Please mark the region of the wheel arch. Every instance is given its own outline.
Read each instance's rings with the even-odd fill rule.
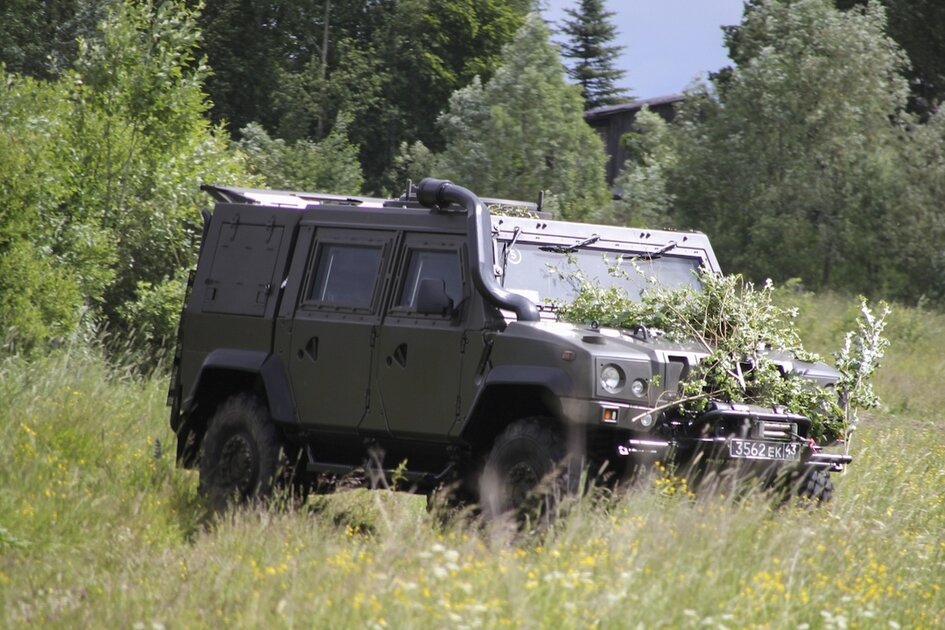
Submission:
[[[181,465],[190,468],[196,465],[200,447],[210,419],[220,404],[233,396],[245,392],[253,393],[266,405],[275,424],[297,423],[297,417],[287,373],[280,358],[269,353],[234,349],[218,349],[208,354],[202,365],[191,389],[182,406],[181,421],[177,429],[177,457]]]
[[[490,448],[495,438],[510,424],[516,420],[527,417],[548,417],[560,431],[565,429],[565,419],[560,399],[570,395],[573,389],[571,377],[561,369],[533,366],[503,366],[492,369],[486,379],[480,394],[477,398],[461,432],[461,436],[472,448],[475,453],[483,453]]]

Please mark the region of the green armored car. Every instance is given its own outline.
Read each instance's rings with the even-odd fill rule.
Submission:
[[[429,494],[451,484],[460,499],[478,503],[491,515],[521,508],[546,477],[575,479],[575,464],[615,470],[660,459],[683,464],[697,459],[776,473],[820,500],[830,497],[829,471],[841,469],[850,457],[822,453],[810,439],[810,420],[783,410],[715,402],[696,416],[657,404],[664,392],[673,392],[705,352],[639,331],[616,330],[558,322],[555,306],[572,298],[577,289],[554,269],[565,260],[578,264],[589,279],[620,284],[632,294],[643,290],[642,276],[607,274],[606,255],[635,257],[646,276],[670,287],[698,284],[694,269],[718,270],[717,260],[705,235],[563,222],[540,217],[491,216],[484,201],[468,190],[444,180],[426,179],[399,199],[377,199],[206,186],[219,203],[206,218],[200,255],[183,311],[169,397],[180,465],[199,469],[201,490],[215,506],[266,495],[282,482],[306,488],[314,480],[357,474],[390,480],[395,468],[410,490]],[[793,363],[789,369],[820,385],[830,385],[839,375],[826,365]]]

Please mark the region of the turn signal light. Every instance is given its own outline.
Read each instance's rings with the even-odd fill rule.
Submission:
[[[602,421],[606,423],[618,423],[618,409],[614,408],[602,408]]]

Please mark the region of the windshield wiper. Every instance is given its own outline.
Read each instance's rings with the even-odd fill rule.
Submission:
[[[504,279],[509,257],[522,232],[521,227],[516,226],[514,229],[511,241],[507,244],[503,253],[502,266],[502,276]]]
[[[595,234],[588,238],[572,245],[562,245],[540,246],[538,250],[557,253],[571,253],[596,242],[600,239],[599,235]]]
[[[677,247],[677,241],[671,241],[655,252],[634,254],[627,254],[619,256],[621,260],[633,260],[646,259],[650,260],[658,258],[664,254],[669,252]]]

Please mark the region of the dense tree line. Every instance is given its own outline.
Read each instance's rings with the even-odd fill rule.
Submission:
[[[945,242],[945,217],[938,211],[945,183],[945,113],[938,112],[934,98],[920,115],[910,111],[910,59],[887,29],[887,11],[878,2],[840,12],[829,0],[770,0],[747,3],[743,22],[726,34],[733,66],[690,94],[672,126],[647,113],[640,117],[638,132],[628,138],[636,153],[617,182],[625,193],[615,209],[618,219],[701,229],[710,235],[725,269],[742,272],[757,280],[801,278],[809,288],[842,290],[909,301],[923,299],[945,304],[945,278],[941,243]]]
[[[901,46],[908,56],[910,63],[904,74],[910,81],[911,100],[908,108],[924,118],[937,110],[945,96],[945,4],[937,0],[880,0],[887,13],[887,34]],[[867,0],[836,0],[837,7],[844,10],[868,5]]]
[[[330,133],[341,116],[346,116],[348,137],[359,149],[367,190],[377,193],[402,187],[403,183],[392,179],[391,167],[401,142],[418,142],[438,151],[445,146],[440,129],[433,124],[452,93],[477,77],[486,82],[496,70],[502,48],[521,26],[530,3],[526,0],[317,0],[287,0],[279,3],[261,0],[222,0],[207,4],[199,21],[206,35],[201,48],[214,72],[206,83],[214,122],[226,122],[235,135],[249,123],[258,123],[269,133],[290,142],[302,139],[320,141]]]
[[[526,17],[528,1],[466,0],[219,2],[206,6],[190,0],[165,0],[161,2],[61,0],[37,7],[17,2],[0,10],[6,20],[0,27],[12,35],[0,45],[0,184],[0,325],[10,346],[26,348],[68,335],[94,334],[104,325],[115,339],[135,334],[154,348],[171,341],[187,268],[193,265],[201,226],[200,210],[208,205],[198,185],[207,181],[347,193],[401,191],[407,176],[452,173],[466,184],[491,193],[532,198],[547,188],[563,216],[580,217],[589,205],[607,202],[601,141],[582,122],[579,89],[566,83],[563,68],[541,20]],[[463,158],[473,150],[491,158],[470,170]],[[38,42],[27,34],[31,29],[49,36]],[[513,122],[528,117],[527,130]]]
[[[576,1],[564,29],[574,84],[544,21],[528,14],[529,0],[318,0],[223,0],[205,5],[193,0],[56,0],[40,4],[12,0],[0,9],[0,281],[0,326],[9,344],[21,349],[107,327],[117,339],[134,334],[155,347],[171,340],[186,269],[193,265],[205,200],[198,183],[214,182],[353,193],[399,193],[408,177],[449,176],[484,194],[532,199],[542,190],[561,218],[700,229],[709,233],[726,268],[760,280],[799,277],[809,286],[945,304],[945,223],[938,208],[945,190],[945,115],[938,112],[944,77],[937,33],[945,18],[932,1],[916,4],[925,21],[917,22],[894,0],[866,4],[825,0],[750,0],[741,24],[725,34],[735,64],[692,92],[672,125],[644,110],[627,140],[633,154],[617,182],[623,198],[612,203],[604,181],[603,145],[581,118],[591,93],[574,72],[580,33],[597,33],[603,62],[611,53],[606,4]]]
[[[128,332],[140,323],[128,321],[131,314],[144,314],[133,306],[176,279],[193,260],[203,200],[196,183],[203,180],[235,181],[244,170],[241,157],[230,150],[224,134],[207,121],[203,81],[209,69],[194,54],[199,36],[195,13],[172,1],[155,8],[140,2],[115,3],[90,38],[79,37],[71,65],[47,81],[0,70],[0,258],[0,322],[9,342],[23,348],[55,337],[92,332],[106,321],[118,332]],[[142,321],[140,325],[163,328],[160,322]]]

